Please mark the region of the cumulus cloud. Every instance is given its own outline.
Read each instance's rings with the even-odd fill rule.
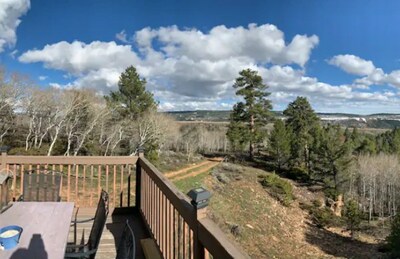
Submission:
[[[312,49],[318,44],[319,40],[317,36],[296,35],[289,44],[286,44],[283,32],[278,29],[275,25],[267,24],[258,26],[255,24],[251,24],[246,28],[241,26],[233,28],[228,28],[223,25],[217,26],[211,29],[208,33],[204,33],[196,29],[180,30],[177,26],[163,27],[157,29],[145,28],[135,33],[135,39],[138,44],[143,50],[147,50],[152,47],[152,41],[157,40],[162,46],[161,48],[166,56],[178,58],[187,57],[194,61],[204,60],[204,59],[213,61],[235,57],[243,57],[248,58],[257,62],[283,64],[296,64],[302,66],[308,61]]]
[[[28,11],[30,7],[30,0],[0,0],[0,53],[4,51],[7,46],[11,48],[15,46],[17,40],[16,31],[17,28],[21,22],[20,17],[24,15]]]
[[[43,81],[47,79],[49,77],[47,76],[40,76],[37,78],[41,81]]]
[[[132,45],[120,45],[113,41],[109,42],[96,41],[88,43],[78,41],[49,44],[40,49],[27,51],[19,57],[20,61],[26,63],[42,62],[46,68],[60,70],[70,77],[71,82],[63,86],[55,82],[50,84],[54,87],[85,87],[96,88],[100,92],[106,94],[116,87],[120,73],[128,66],[134,65],[142,76],[146,78],[148,87],[160,102],[160,108],[164,110],[223,109],[230,109],[237,100],[232,85],[240,70],[250,68],[258,71],[270,88],[275,109],[282,109],[298,95],[308,96],[317,108],[328,108],[349,107],[349,103],[361,106],[371,101],[386,105],[392,103],[398,97],[393,91],[381,92],[364,92],[354,88],[355,82],[343,85],[333,85],[320,81],[314,77],[307,76],[304,66],[309,61],[312,51],[319,43],[318,36],[296,35],[291,39],[286,40],[283,32],[273,25],[268,24],[260,25],[251,24],[247,27],[235,27],[217,26],[206,32],[195,29],[180,29],[176,26],[153,28],[145,28],[136,32],[131,38],[123,31],[119,33],[118,40],[133,39]],[[339,55],[331,59],[331,63],[351,73],[364,76],[358,80],[359,89],[373,81],[385,80],[400,84],[396,73],[388,75],[374,66],[372,62],[350,55]]]
[[[70,43],[64,41],[49,45],[40,50],[30,50],[22,54],[19,58],[19,62],[27,63],[42,62],[46,68],[59,70],[67,73],[77,78],[74,82],[70,83],[67,87],[83,87],[98,88],[99,90],[107,92],[111,88],[115,87],[120,73],[128,66],[138,64],[139,60],[135,52],[132,51],[130,45],[117,45],[114,41],[106,42],[95,41],[88,44],[78,41]]]
[[[336,66],[348,73],[356,75],[362,75],[360,76],[372,74],[371,73],[375,70],[375,67],[372,61],[365,60],[357,56],[353,55],[345,54],[347,55],[338,55],[329,60],[328,63]]]

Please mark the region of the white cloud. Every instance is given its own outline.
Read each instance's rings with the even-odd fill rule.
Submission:
[[[43,81],[47,79],[49,77],[47,76],[40,76],[37,78],[41,81]]]
[[[15,46],[17,40],[16,31],[17,28],[21,22],[20,17],[24,15],[28,11],[30,7],[30,0],[0,0],[0,53],[4,51],[6,47],[11,48]]]
[[[122,42],[125,43],[130,43],[130,39],[129,41],[126,33],[125,30],[123,30],[115,35],[116,39],[117,39]]]
[[[372,61],[365,60],[359,57],[352,55],[347,54],[345,55],[338,55],[329,60],[328,63],[336,66],[348,73],[358,75],[368,75],[372,73],[375,69],[375,67]]]
[[[366,76],[348,84],[340,85],[333,85],[320,81],[314,77],[307,76],[304,66],[310,58],[312,49],[318,44],[318,36],[295,35],[289,42],[285,42],[284,33],[273,25],[256,25],[252,24],[247,27],[228,28],[224,26],[216,26],[208,32],[203,32],[196,29],[188,29],[182,30],[175,26],[163,27],[157,29],[145,28],[136,32],[133,38],[136,51],[129,45],[121,45],[114,42],[104,42],[96,41],[89,43],[78,42],[60,42],[46,46],[41,49],[26,51],[18,59],[25,63],[42,62],[46,68],[60,70],[70,77],[71,82],[65,85],[52,82],[52,87],[86,87],[95,88],[103,94],[115,89],[121,72],[128,66],[133,65],[137,68],[139,73],[147,79],[148,87],[159,101],[161,110],[228,109],[237,101],[232,85],[240,70],[247,68],[258,70],[270,88],[275,109],[282,109],[298,95],[307,96],[318,110],[336,110],[340,107],[363,110],[372,101],[379,107],[398,107],[398,96],[392,91],[364,92],[357,88],[366,88],[374,81],[385,81],[394,84],[400,83],[400,72],[387,75],[369,61],[350,55],[340,55],[333,58],[332,63],[351,73]],[[123,30],[120,34],[122,40],[128,37]]]
[[[73,75],[77,76],[104,68],[124,68],[132,64],[138,63],[138,58],[129,45],[117,45],[114,41],[106,42],[95,41],[88,44],[78,41],[70,43],[63,41],[51,45],[47,45],[41,50],[30,50],[24,53],[19,57],[19,61],[26,63],[43,62],[46,68],[50,68],[65,71]]]
[[[144,50],[152,48],[151,43],[156,40],[162,45],[162,49],[166,56],[178,58],[186,57],[194,61],[205,60],[203,59],[214,61],[234,57],[245,57],[258,62],[282,64],[296,64],[303,66],[308,60],[312,49],[318,44],[319,40],[317,36],[296,35],[290,43],[286,44],[283,32],[279,30],[276,26],[269,24],[261,25],[251,24],[246,28],[241,26],[233,28],[228,28],[223,25],[217,26],[211,29],[208,33],[204,33],[196,29],[184,30],[180,30],[177,26],[163,27],[157,29],[145,28],[135,33],[135,37],[137,44]]]

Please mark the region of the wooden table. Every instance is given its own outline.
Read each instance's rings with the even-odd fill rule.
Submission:
[[[0,215],[0,227],[11,225],[20,225],[23,229],[19,243],[15,248],[5,251],[0,251],[0,258],[21,259],[35,258],[36,259],[53,259],[64,258],[65,250],[69,233],[70,223],[72,218],[74,203],[70,202],[16,202],[6,211]]]

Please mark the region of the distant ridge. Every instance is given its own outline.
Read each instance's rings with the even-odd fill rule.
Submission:
[[[344,127],[370,128],[387,129],[400,128],[400,114],[388,113],[380,113],[365,115],[346,113],[316,113],[321,119],[323,123],[339,124]],[[194,111],[172,111],[164,112],[172,116],[178,121],[220,122],[228,122],[231,111],[229,110],[196,110]],[[283,111],[271,111],[277,117],[283,117]]]

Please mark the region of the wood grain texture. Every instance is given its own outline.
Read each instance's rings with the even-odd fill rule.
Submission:
[[[74,205],[72,202],[17,202],[10,208],[0,216],[1,226],[14,225],[21,226],[23,229],[18,246],[13,249],[5,251],[0,251],[0,258],[19,258],[23,259],[28,258],[44,258],[45,254],[49,258],[64,258],[65,248],[67,243],[71,219],[72,218]]]

